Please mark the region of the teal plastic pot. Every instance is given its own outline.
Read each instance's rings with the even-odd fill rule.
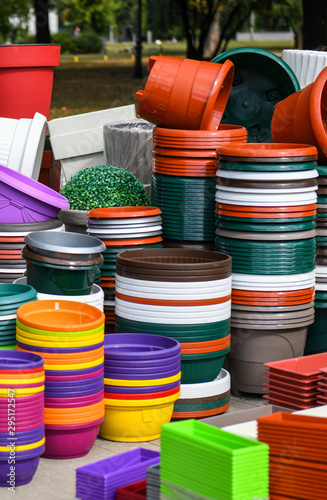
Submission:
[[[35,288],[37,292],[58,295],[86,295],[91,293],[91,289],[98,271],[98,267],[94,266],[80,267],[60,266],[47,265],[43,263],[28,261],[26,263],[26,270],[27,284]]]
[[[224,363],[226,355],[230,351],[230,347],[223,350],[210,353],[187,355],[181,355],[181,383],[183,384],[208,382],[214,380],[218,375]]]
[[[211,323],[205,323],[185,325],[181,324],[171,325],[150,323],[128,320],[117,315],[115,316],[116,324],[116,329],[117,333],[122,333],[128,331],[136,333],[149,333],[166,336],[170,336],[173,333],[180,337],[201,335],[222,334],[224,337],[227,330],[229,334],[230,324],[230,318],[222,321]]]
[[[322,301],[321,304],[324,307],[319,307],[320,305],[317,301],[315,304],[315,319],[313,324],[309,325],[308,329],[306,342],[304,354],[309,355],[323,352],[327,352],[327,302]]]
[[[235,69],[233,84],[221,123],[240,125],[244,126],[248,132],[248,142],[272,142],[270,123],[274,112],[274,106],[279,102],[300,89],[299,83],[292,69],[281,58],[270,52],[262,49],[246,47],[227,51],[214,58],[211,62],[222,63],[228,59],[233,62]]]

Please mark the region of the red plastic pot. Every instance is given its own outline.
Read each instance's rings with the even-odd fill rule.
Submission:
[[[325,125],[327,118],[327,68],[324,68],[318,76],[315,81],[303,89],[291,95],[277,104],[272,118],[271,125],[272,138],[274,142],[292,142],[302,144],[309,144],[313,145],[317,148],[320,161],[325,162],[327,158],[327,134]]]
[[[144,90],[137,91],[134,98],[139,101],[138,114],[150,122],[163,127],[179,129],[191,129],[216,130],[219,125],[227,103],[234,75],[234,66],[230,61],[220,64],[194,60],[161,56],[151,56],[149,62],[149,67],[151,71]]]
[[[38,112],[49,118],[53,81],[54,66],[58,66],[60,61],[60,45],[44,44],[37,44],[33,45],[6,45],[0,46],[0,85],[1,91],[0,112],[0,116],[17,119],[24,118],[32,118]]]

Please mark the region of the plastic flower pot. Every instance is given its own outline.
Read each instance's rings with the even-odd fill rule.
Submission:
[[[99,423],[90,422],[89,424],[83,424],[67,426],[59,426],[47,425],[45,430],[46,440],[46,445],[45,450],[42,456],[46,458],[64,459],[81,457],[87,454],[94,444],[99,432]],[[97,420],[103,420],[103,416],[102,418]]]
[[[209,382],[215,379],[218,375],[224,363],[226,355],[230,349],[228,346],[224,350],[200,354],[183,354],[181,357],[181,384]]]
[[[20,486],[28,483],[32,480],[37,469],[38,468],[41,452],[39,456],[32,458],[21,459],[18,457],[16,457],[15,468],[15,478],[14,482],[15,486]],[[0,460],[0,486],[8,487],[8,476],[10,478],[11,469],[8,460],[8,453],[7,455],[7,459],[3,460]]]
[[[272,118],[271,127],[273,141],[278,142],[294,142],[313,145],[318,149],[319,161],[325,162],[327,154],[327,137],[324,125],[326,118],[325,103],[327,96],[327,87],[326,85],[327,71],[325,67],[320,73],[314,82],[310,84],[303,89],[291,95],[276,105]],[[308,124],[305,128],[302,126],[304,122]]]
[[[0,353],[0,373],[10,373],[23,374],[32,372],[33,369],[41,372],[39,373],[44,373],[44,359],[40,356],[36,354],[32,353],[19,352],[15,351],[16,352],[10,352]]]
[[[205,129],[214,130],[218,128],[227,102],[233,79],[233,65],[228,61],[216,69],[210,63],[195,61],[188,59],[174,58],[162,56],[156,57],[152,56],[149,61],[149,67],[151,71],[144,90],[136,92],[135,99],[139,101],[138,114],[143,118],[157,125],[168,128],[183,129]]]
[[[247,128],[249,137],[248,142],[271,142],[270,125],[276,103],[297,91],[300,87],[296,77],[289,65],[284,62],[281,58],[266,50],[262,49],[245,47],[227,51],[214,58],[212,61],[220,64],[227,60],[231,61],[235,67],[234,79],[229,98],[222,123],[242,125]]]
[[[60,57],[60,45],[44,44],[36,44],[34,45],[5,45],[1,47],[0,85],[3,90],[3,97],[0,110],[0,115],[4,117],[17,118],[33,118],[35,112],[43,113],[48,119],[49,115],[51,99],[54,67],[59,65]],[[21,91],[21,82],[24,81],[24,92]]]
[[[137,334],[115,334],[105,337],[105,358],[120,360],[129,360],[131,363],[135,361],[147,359],[157,359],[168,358],[180,354],[180,346],[178,342],[168,337]]]

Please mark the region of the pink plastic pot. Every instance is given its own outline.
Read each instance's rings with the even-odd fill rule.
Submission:
[[[73,429],[72,426],[68,429],[49,429],[49,427],[56,427],[54,426],[47,426],[45,431],[46,441],[45,451],[42,456],[46,458],[60,459],[64,459],[81,457],[87,454],[94,444],[99,432],[99,424],[94,424],[92,425],[88,424],[88,427],[77,429]]]
[[[188,129],[217,130],[226,106],[232,84],[234,72],[233,62],[227,61],[221,64],[186,59],[161,56],[151,56],[149,62],[149,67],[151,71],[144,90],[136,91],[135,99],[139,101],[138,114],[143,118],[159,126],[176,129]]]
[[[5,117],[18,119],[23,118],[33,118],[34,114],[38,112],[49,118],[53,81],[54,66],[58,66],[60,61],[60,45],[47,45],[36,44],[34,45],[4,45],[0,47],[0,86],[1,90],[0,113],[0,117]]]
[[[319,160],[325,164],[327,157],[327,134],[326,130],[327,110],[327,68],[324,68],[315,81],[303,89],[291,95],[277,104],[272,118],[271,125],[272,138],[274,142],[284,142],[314,145],[318,151]]]

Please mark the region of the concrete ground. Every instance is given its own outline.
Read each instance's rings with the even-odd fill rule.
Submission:
[[[75,471],[78,467],[133,449],[140,447],[155,450],[160,450],[160,439],[142,443],[119,443],[98,438],[90,452],[86,456],[76,459],[60,460],[56,460],[41,458],[39,466],[33,479],[29,484],[15,488],[15,492],[9,491],[5,488],[0,488],[0,500],[12,499],[19,500],[71,500],[75,499]],[[231,404],[230,408],[224,415],[232,412],[245,410],[255,407],[262,406],[264,401],[260,396],[250,395],[245,395],[241,397],[235,397],[231,396]]]

